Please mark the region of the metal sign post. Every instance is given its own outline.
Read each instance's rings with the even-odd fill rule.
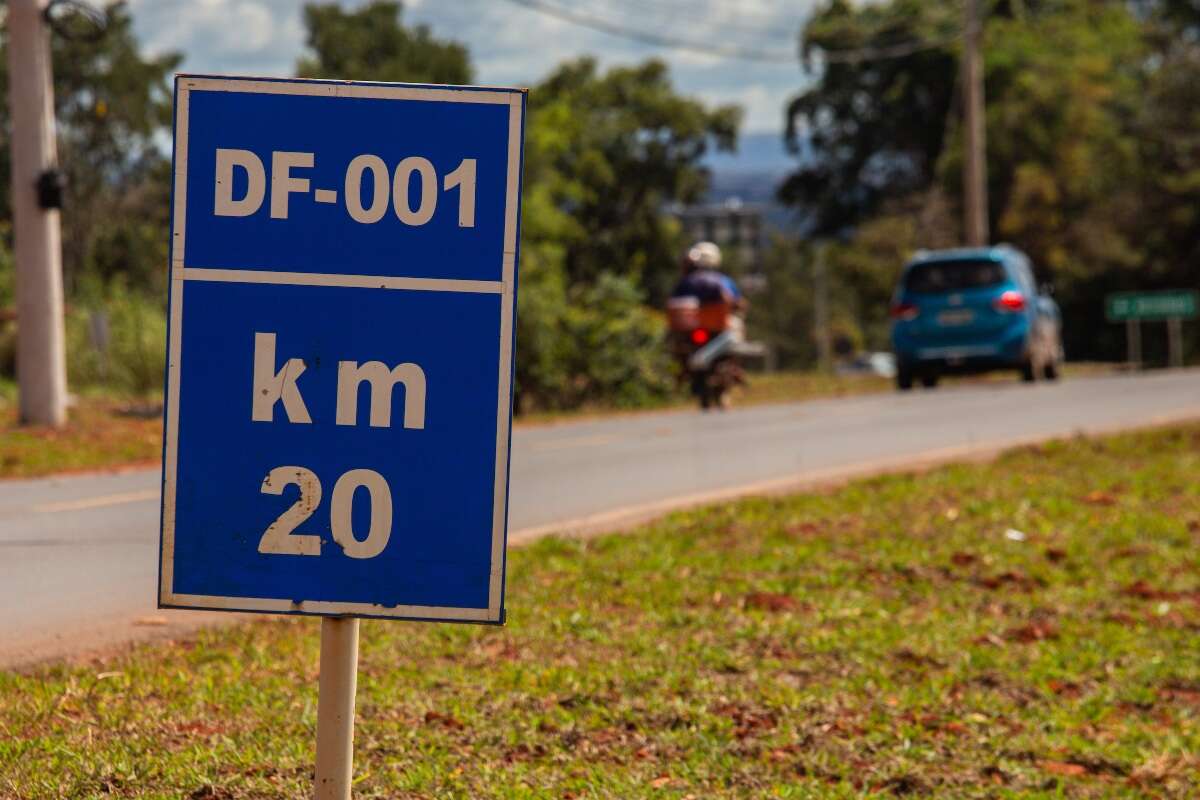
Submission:
[[[1183,364],[1182,323],[1180,317],[1175,316],[1167,319],[1168,347],[1169,356],[1168,361],[1170,367],[1175,368],[1181,368]]]
[[[1140,368],[1142,358],[1140,321],[1136,319],[1131,318],[1126,320],[1127,360],[1128,364],[1135,369]]]
[[[317,800],[349,800],[352,781],[354,712],[357,674],[359,619],[328,617],[322,620],[316,754],[315,793]]]
[[[173,209],[159,606],[323,616],[317,731],[316,797],[349,798],[359,617],[502,624],[524,90],[181,76],[176,79]]]
[[[1125,322],[1129,361],[1136,366],[1140,366],[1142,359],[1140,322],[1145,321],[1166,321],[1169,349],[1168,364],[1173,367],[1183,366],[1182,320],[1196,318],[1200,313],[1200,292],[1193,290],[1169,290],[1152,292],[1124,292],[1107,295],[1105,303],[1106,313],[1109,322]]]

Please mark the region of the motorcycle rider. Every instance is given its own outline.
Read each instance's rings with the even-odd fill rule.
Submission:
[[[702,407],[708,408],[710,393],[707,388],[710,370],[721,360],[723,373],[734,383],[744,383],[742,371],[735,361],[722,357],[744,339],[744,325],[740,314],[745,310],[747,303],[733,279],[719,270],[721,259],[721,249],[711,241],[700,241],[691,246],[682,259],[683,274],[673,290],[668,303],[668,316],[675,333],[676,353],[686,374],[691,378],[694,393],[701,399]],[[718,392],[718,402],[724,406],[728,399],[722,387]]]
[[[726,303],[732,311],[742,311],[746,305],[745,300],[732,278],[719,271],[722,258],[720,249],[714,242],[702,241],[696,243],[689,248],[682,260],[683,275],[671,293],[671,299],[694,297],[703,305]]]

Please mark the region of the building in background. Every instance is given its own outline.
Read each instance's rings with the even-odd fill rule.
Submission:
[[[736,273],[744,291],[757,291],[765,286],[765,277],[762,273],[762,259],[767,243],[764,205],[757,203],[743,203],[738,197],[731,197],[724,202],[672,208],[670,212],[679,219],[686,238],[690,241],[712,241],[722,248],[724,258],[731,271]]]

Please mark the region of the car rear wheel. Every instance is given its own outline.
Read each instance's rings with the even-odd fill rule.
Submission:
[[[1021,364],[1020,370],[1021,380],[1027,383],[1031,383],[1035,381],[1037,376],[1036,366],[1033,360],[1030,359]]]
[[[896,385],[898,390],[903,391],[907,391],[912,390],[914,377],[911,368],[903,366],[899,366],[896,373]]]
[[[921,375],[921,384],[926,388],[935,388],[938,384],[940,377],[936,372],[929,372]]]

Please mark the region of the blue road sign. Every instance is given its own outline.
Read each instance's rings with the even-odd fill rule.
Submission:
[[[159,606],[502,623],[521,157],[525,95],[521,90],[179,76],[175,88],[175,148]]]

